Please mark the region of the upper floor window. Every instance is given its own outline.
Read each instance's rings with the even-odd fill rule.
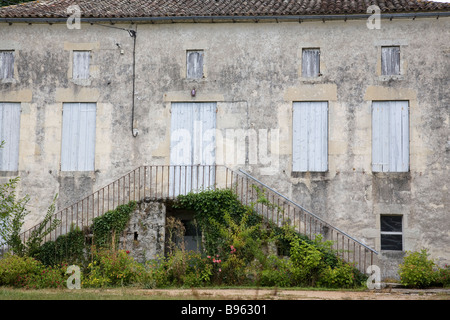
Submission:
[[[0,51],[0,79],[12,79],[14,76],[14,51]]]
[[[0,171],[18,171],[19,142],[20,126],[20,103],[0,103],[0,141],[2,141],[3,145],[0,149]]]
[[[375,172],[405,172],[409,171],[409,105],[408,101],[374,101],[372,107],[372,170]]]
[[[303,49],[302,52],[302,77],[318,77],[320,74],[320,49],[315,48],[317,49]]]
[[[89,79],[90,57],[90,51],[73,51],[73,79]]]
[[[93,171],[95,162],[95,148],[96,126],[96,103],[63,103],[63,110],[62,146],[61,151],[61,171]]]
[[[381,67],[382,75],[400,75],[400,47],[398,46],[384,46],[386,47],[381,47]]]
[[[203,78],[204,74],[204,69],[203,71],[204,63],[204,51],[202,50],[188,50],[186,55],[187,69],[187,78],[190,79],[199,79]]]
[[[293,166],[292,170],[298,172],[305,172],[309,171],[316,172],[326,172],[328,169],[328,102],[317,102],[294,102],[293,107]]]

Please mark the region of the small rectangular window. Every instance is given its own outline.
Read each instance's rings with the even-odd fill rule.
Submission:
[[[0,103],[0,142],[3,140],[4,144],[0,151],[0,171],[18,171],[19,142],[20,126],[20,103]]]
[[[187,60],[187,78],[190,79],[199,79],[203,78],[203,70],[204,56],[204,52],[200,50],[201,51],[187,51],[186,62]]]
[[[382,47],[381,50],[381,59],[382,75],[400,75],[400,47],[398,46],[392,46],[388,47]]]
[[[73,79],[89,79],[90,56],[90,51],[73,51]]]
[[[61,160],[61,171],[94,171],[95,148],[96,126],[96,103],[64,103],[63,108],[63,124],[62,137]]]
[[[293,155],[293,171],[300,172],[305,172],[309,171],[318,172],[324,172],[328,170],[328,102],[295,102],[293,106]]]
[[[381,245],[381,250],[386,250],[403,251],[403,235],[402,216],[398,215],[381,215],[380,220]]]
[[[0,51],[0,79],[10,79],[14,78],[14,51]]]
[[[302,54],[302,77],[318,77],[320,74],[320,49],[303,49]]]
[[[408,101],[374,101],[372,107],[372,172],[409,172],[409,105]]]

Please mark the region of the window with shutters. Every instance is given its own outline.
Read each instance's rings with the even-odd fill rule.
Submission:
[[[400,47],[398,46],[384,46],[386,47],[381,47],[381,67],[382,75],[400,75]]]
[[[293,144],[292,148],[293,152],[293,171],[298,172],[305,172],[309,171],[324,172],[328,170],[328,102],[295,102],[293,105]]]
[[[63,103],[63,124],[62,137],[61,160],[61,171],[94,171],[95,147],[96,125],[96,103]]]
[[[0,103],[0,140],[3,141],[3,146],[0,150],[0,171],[18,171],[19,144],[20,124],[20,103]]]
[[[409,105],[408,101],[374,101],[372,104],[372,171],[377,172],[405,172],[409,171]]]
[[[73,64],[72,69],[73,75],[73,79],[89,79],[90,56],[91,51],[73,51]]]
[[[306,77],[309,78],[314,77],[318,77],[320,74],[320,49],[315,48],[317,49],[303,49],[302,52],[302,77]]]
[[[381,250],[403,251],[403,220],[401,215],[380,215],[380,230],[381,246]]]
[[[13,79],[14,77],[14,51],[0,51],[0,80],[7,79]]]
[[[186,54],[187,69],[187,78],[190,79],[199,79],[203,78],[204,74],[204,51],[202,50],[188,50]]]

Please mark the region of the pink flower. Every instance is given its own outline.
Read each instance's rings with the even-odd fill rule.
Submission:
[[[208,259],[212,257],[211,256],[207,256]]]
[[[221,269],[219,267],[219,272],[221,272]]]

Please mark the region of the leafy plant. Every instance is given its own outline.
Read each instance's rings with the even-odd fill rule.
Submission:
[[[25,254],[25,246],[20,236],[21,230],[24,223],[24,219],[28,214],[29,212],[26,207],[30,199],[28,195],[21,199],[17,199],[16,190],[17,185],[21,178],[17,177],[9,180],[7,183],[0,185],[0,241],[4,242],[10,249],[14,253],[21,256]],[[0,147],[3,145],[3,141]]]
[[[138,269],[140,270],[139,264],[130,256],[128,251],[107,249],[102,248],[97,250],[93,250],[93,255],[92,262],[86,267],[86,275],[82,281],[82,285],[88,287],[96,287],[119,286],[129,285],[137,280]]]
[[[399,270],[400,280],[402,284],[408,287],[423,288],[428,286],[436,281],[437,274],[435,270],[436,266],[435,262],[427,258],[429,255],[426,249],[423,249],[419,252],[407,252],[407,254],[404,258],[404,263],[399,265]]]
[[[119,240],[120,235],[124,230],[130,218],[131,214],[136,207],[136,202],[131,201],[127,204],[120,205],[115,209],[107,212],[103,215],[95,218],[94,217],[92,227],[94,243],[97,247],[108,247],[110,246],[116,248]]]

